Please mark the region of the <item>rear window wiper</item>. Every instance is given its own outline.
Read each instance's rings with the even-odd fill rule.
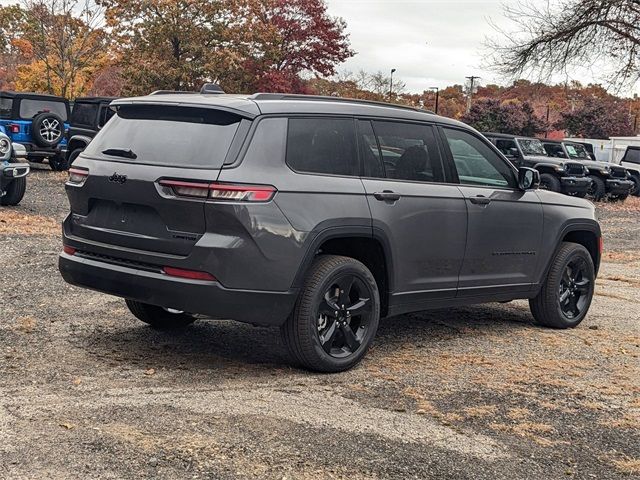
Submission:
[[[111,156],[117,156],[126,158],[135,159],[137,158],[137,156],[133,151],[129,149],[109,148],[110,149],[103,150],[102,153],[103,154]]]

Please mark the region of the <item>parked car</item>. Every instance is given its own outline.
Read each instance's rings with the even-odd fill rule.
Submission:
[[[493,133],[483,133],[515,166],[534,168],[540,173],[541,183],[540,188],[581,197],[586,196],[591,185],[591,181],[586,176],[587,171],[580,162],[558,160],[548,156],[540,140],[536,138],[522,137],[507,134]]]
[[[59,258],[59,269],[66,282],[124,298],[132,315],[156,328],[184,327],[200,314],[262,325],[279,326],[294,361],[310,369],[325,372],[343,371],[359,363],[374,339],[380,318],[427,309],[528,298],[536,323],[553,328],[574,328],[586,317],[592,298],[603,243],[593,204],[585,200],[536,189],[540,174],[531,168],[516,169],[487,139],[461,122],[406,107],[339,98],[274,94],[236,95],[166,94],[113,101],[117,112],[74,162],[66,185],[71,211],[63,224],[63,250]]]
[[[625,168],[629,174],[629,179],[633,181],[634,185],[630,193],[635,196],[640,196],[640,147],[636,146],[628,146],[622,159],[620,165]]]
[[[592,184],[588,194],[595,200],[601,200],[607,196],[613,200],[623,200],[627,198],[634,186],[633,181],[628,178],[628,174],[625,168],[605,162],[592,161],[584,145],[574,142],[566,142],[547,140],[545,139],[543,143],[545,149],[549,155],[559,158],[566,158],[580,162],[588,168]]]
[[[115,112],[109,108],[109,104],[117,97],[82,97],[75,100],[71,109],[70,126],[67,137],[68,139],[67,162],[70,166],[77,156],[84,150],[91,140],[106,123]]]
[[[28,163],[20,163],[16,157],[10,138],[4,131],[0,125],[0,205],[17,205],[23,199],[26,189],[26,178],[30,170]]]
[[[0,91],[0,123],[5,129],[13,144],[19,144],[25,147],[28,161],[33,162],[42,162],[47,159],[52,170],[58,171],[67,169],[66,152],[66,130],[68,129],[69,105],[67,100],[61,97],[42,94],[18,92]]]

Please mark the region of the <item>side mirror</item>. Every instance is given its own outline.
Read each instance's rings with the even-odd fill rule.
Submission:
[[[540,175],[538,171],[530,168],[523,167],[519,169],[518,176],[518,185],[520,189],[524,191],[528,190],[537,189],[540,184]]]

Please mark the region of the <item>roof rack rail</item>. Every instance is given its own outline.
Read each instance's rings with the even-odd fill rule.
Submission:
[[[355,103],[367,105],[388,107],[414,111],[423,113],[434,114],[434,112],[404,105],[393,104],[384,102],[369,100],[355,99],[342,97],[296,94],[268,93],[257,93],[250,96],[249,99],[254,100],[294,100],[317,101],[339,102],[346,103]]]
[[[150,95],[157,95],[178,94],[194,94],[199,92],[191,91],[183,91],[163,90],[156,90],[149,94]]]

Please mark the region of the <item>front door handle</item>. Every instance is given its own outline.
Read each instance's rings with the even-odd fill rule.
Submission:
[[[472,197],[469,199],[471,203],[478,205],[487,205],[491,203],[491,199],[481,195],[479,195],[475,197]]]
[[[376,192],[373,194],[375,199],[381,201],[397,201],[401,198],[400,194],[398,194],[392,191],[388,190],[384,190],[383,192]]]

